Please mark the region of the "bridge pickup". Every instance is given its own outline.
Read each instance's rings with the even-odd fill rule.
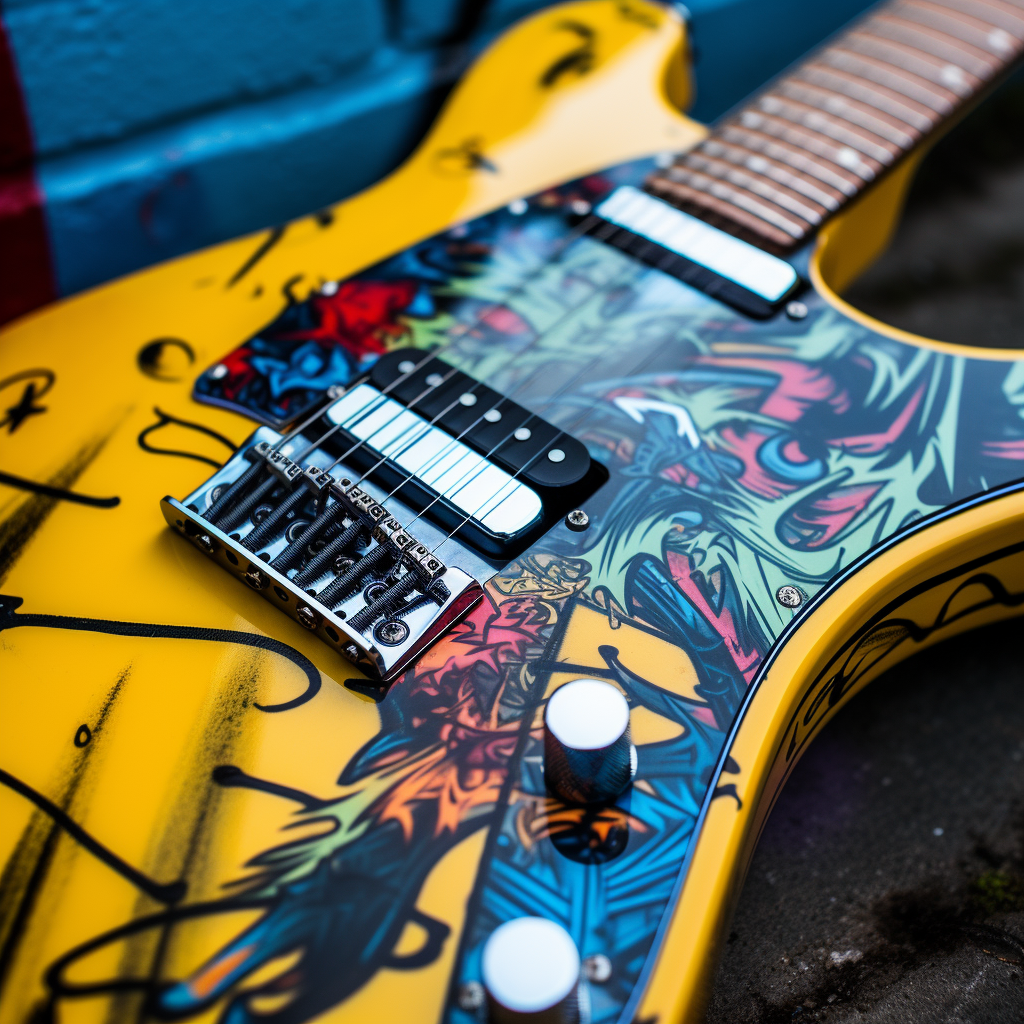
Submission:
[[[491,461],[531,486],[551,490],[571,487],[580,483],[591,469],[591,459],[584,445],[535,414],[437,357],[418,349],[404,349],[390,353],[380,358],[370,371],[371,384],[404,405],[412,405],[419,416],[459,439],[469,448],[487,456]]]
[[[166,522],[212,559],[375,679],[391,681],[483,596],[479,583],[465,571],[441,560],[379,502],[340,468],[332,468],[320,450],[303,457],[306,445],[299,439],[283,443],[281,434],[262,426],[224,467],[181,502],[167,496],[161,503]]]
[[[411,507],[490,558],[507,559],[591,493],[606,475],[579,441],[490,388],[423,350],[405,349],[381,357],[366,382],[358,384],[327,407],[311,437],[324,436],[323,447]]]

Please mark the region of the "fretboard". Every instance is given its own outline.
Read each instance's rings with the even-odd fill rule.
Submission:
[[[801,245],[831,216],[959,112],[995,80],[999,79],[1024,52],[1024,0],[890,0],[876,7],[716,127],[704,142],[649,178],[646,188],[670,203],[765,248],[785,253]]]

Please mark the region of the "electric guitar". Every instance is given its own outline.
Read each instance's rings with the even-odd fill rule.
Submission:
[[[838,294],[884,246],[923,148],[1010,68],[1024,49],[1022,0],[887,0],[709,130],[678,113],[689,93],[684,26],[676,10],[639,0],[585,0],[551,8],[514,28],[476,63],[411,161],[372,190],[297,222],[183,258],[34,313],[3,331],[0,562],[1,817],[0,966],[2,1021],[167,1020],[249,1022],[699,1021],[743,872],[777,793],[808,743],[849,696],[900,659],[957,632],[1021,613],[1024,601],[1024,353],[958,347],[896,331],[848,306]]]

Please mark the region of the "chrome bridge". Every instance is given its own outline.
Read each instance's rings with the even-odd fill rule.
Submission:
[[[181,502],[167,496],[161,503],[166,521],[222,566],[377,679],[391,680],[483,595],[479,580],[516,554],[591,493],[607,475],[577,439],[432,354],[408,348],[382,356],[367,375],[346,390],[329,393],[322,408],[285,435],[261,426],[223,468]]]
[[[291,439],[262,426],[222,469],[181,502],[166,496],[160,505],[167,522],[204,553],[374,678],[390,682],[483,596],[481,585],[469,573],[438,558],[347,473],[317,448],[301,464],[292,458],[308,446],[301,435]]]

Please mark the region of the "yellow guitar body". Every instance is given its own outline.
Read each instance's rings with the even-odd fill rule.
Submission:
[[[193,380],[279,313],[286,291],[298,297],[517,198],[625,161],[693,146],[707,131],[680,113],[690,89],[684,26],[672,10],[641,0],[582,0],[545,10],[508,32],[471,69],[413,158],[378,186],[327,211],[154,268],[40,311],[6,328],[0,336],[0,378],[6,410],[35,382],[28,404],[7,425],[0,454],[0,592],[23,599],[10,616],[42,616],[0,636],[0,767],[23,787],[0,786],[1,944],[7,952],[0,1024],[16,1024],[47,1007],[59,1022],[121,1020],[140,1016],[154,984],[190,978],[198,1000],[233,966],[215,959],[265,911],[224,901],[262,851],[340,828],[359,834],[367,807],[389,784],[386,769],[346,789],[338,774],[381,730],[380,704],[344,684],[359,673],[296,624],[235,583],[165,527],[158,499],[191,493],[253,429],[244,415],[194,402]],[[635,1020],[700,1020],[718,946],[759,830],[793,763],[794,720],[800,747],[858,688],[899,659],[951,633],[1022,612],[1022,602],[979,600],[979,588],[960,590],[940,629],[895,647],[858,647],[855,658],[870,663],[836,701],[808,699],[808,687],[828,688],[845,643],[900,595],[911,592],[901,616],[933,622],[976,558],[1007,549],[987,570],[1009,594],[1024,593],[1024,555],[1013,548],[1024,527],[1024,496],[1018,490],[931,525],[881,553],[821,601],[774,658],[731,740],[736,800],[713,800],[696,842],[686,878],[644,980]],[[318,1019],[335,1022],[433,1022],[443,1018],[471,893],[489,833],[480,828],[451,846],[430,869],[415,899],[416,912],[450,929],[437,957],[415,970],[403,964],[431,942],[423,924],[410,917],[385,963],[345,998],[320,1008]],[[849,309],[835,294],[879,251],[893,229],[911,169],[891,177],[823,231],[811,267],[811,282],[827,302],[877,335],[978,361],[1009,362],[1021,354],[956,348],[905,335]],[[592,602],[577,606],[561,661],[591,664],[600,645],[611,643],[667,691],[692,693],[686,654],[619,612]],[[339,825],[300,812],[272,792],[218,786],[214,769],[229,764],[282,787],[333,799],[350,794]],[[264,984],[299,968],[299,947],[267,959],[232,991],[260,990],[246,1005],[251,1014],[282,1012],[295,993]],[[578,590],[574,578],[498,574],[487,587],[491,596],[529,590],[553,608]],[[634,712],[634,742],[655,743],[673,735],[674,724],[643,708]],[[67,820],[158,888],[147,892],[69,831]],[[275,638],[306,660],[201,633],[202,629]],[[223,1020],[227,994],[196,1008],[189,1021]],[[169,633],[89,628],[87,621],[173,626]],[[165,907],[202,907],[212,911],[161,918]],[[312,685],[309,664],[320,676],[315,699],[300,700]],[[169,885],[187,882],[187,899],[178,903]],[[561,60],[565,69],[544,85],[545,72]],[[119,990],[109,979],[135,979]]]

